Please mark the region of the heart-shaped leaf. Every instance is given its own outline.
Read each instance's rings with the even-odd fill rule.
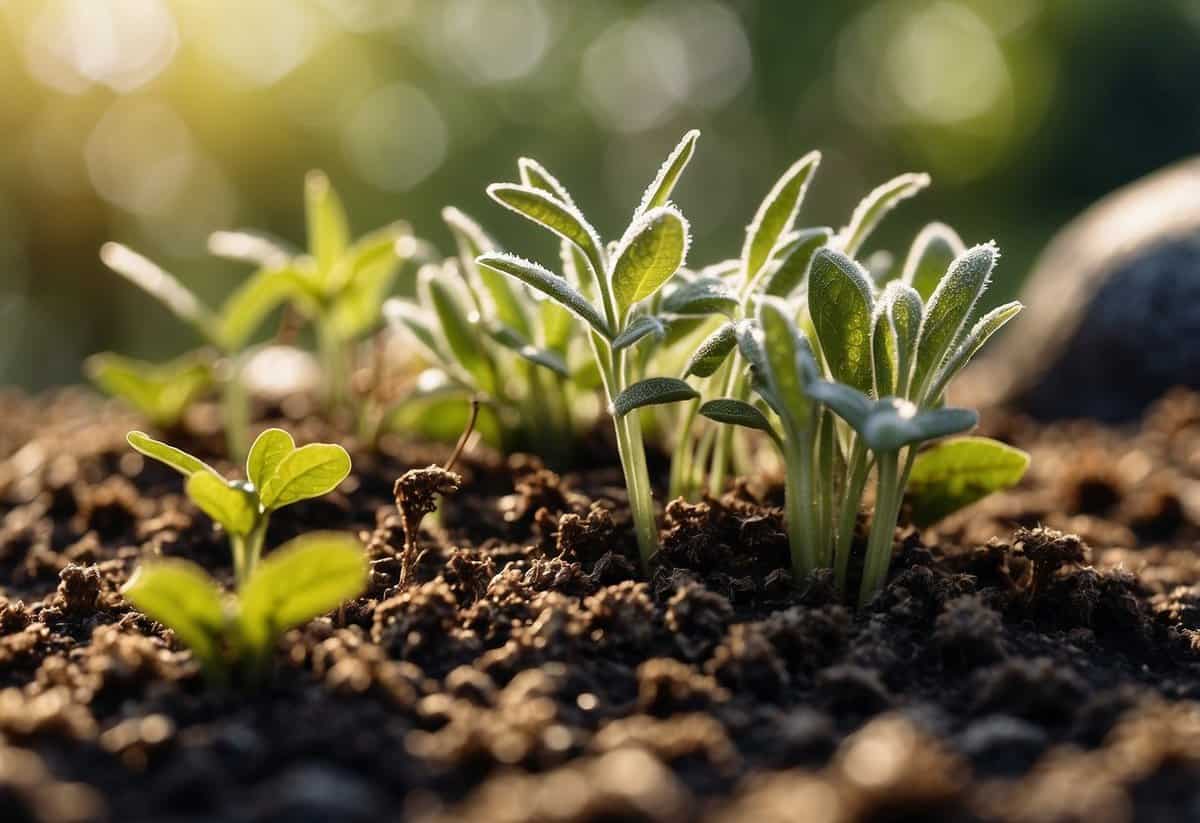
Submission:
[[[209,575],[195,563],[176,558],[142,564],[121,590],[125,599],[146,616],[168,627],[206,668],[219,668],[222,638],[228,622],[222,593]]]
[[[202,511],[219,524],[231,535],[246,535],[255,527],[259,514],[259,501],[254,491],[239,483],[231,483],[211,473],[200,471],[192,474],[186,482],[185,489],[188,496]]]
[[[247,456],[246,469],[247,477],[256,489],[262,489],[266,482],[275,472],[280,462],[295,449],[294,438],[287,432],[278,428],[268,428],[261,433],[253,443]]]
[[[351,535],[315,532],[294,539],[274,551],[258,564],[239,592],[239,626],[249,647],[260,650],[267,648],[280,633],[330,611],[362,593],[367,583],[368,565],[366,555],[360,542]]]
[[[688,224],[680,212],[671,206],[653,208],[641,216],[631,225],[615,251],[612,278],[612,288],[621,317],[634,304],[654,294],[683,264],[690,241]]]
[[[635,221],[649,210],[666,205],[676,184],[694,153],[695,145],[700,135],[699,131],[693,129],[685,134],[661,166],[650,186],[645,191],[641,201],[634,214]]]
[[[1013,487],[1023,478],[1031,457],[1025,452],[989,438],[977,437],[963,437],[945,441],[920,452],[913,463],[906,492],[912,506],[913,522],[922,527],[928,526],[994,492]]]
[[[697,348],[688,361],[683,373],[684,377],[693,375],[701,378],[712,376],[724,362],[737,344],[737,335],[735,325],[728,321],[710,334]]]
[[[854,257],[866,240],[886,214],[902,201],[913,196],[930,184],[930,177],[926,174],[907,173],[899,176],[877,187],[860,202],[852,215],[850,223],[839,232],[838,240],[841,249],[847,256]]]
[[[923,300],[928,300],[953,261],[965,251],[966,247],[956,232],[946,224],[934,222],[924,227],[914,240],[904,264],[901,281],[914,288]]]
[[[809,312],[826,362],[835,380],[864,392],[870,391],[873,386],[871,339],[873,305],[872,284],[862,267],[846,255],[828,248],[821,248],[814,256],[810,273],[808,295]]]
[[[304,499],[322,496],[337,487],[349,474],[351,467],[350,457],[344,448],[337,445],[316,443],[300,447],[286,455],[278,464],[272,476],[268,478],[259,494],[261,504],[266,511],[275,510]]]
[[[587,300],[563,278],[556,275],[537,264],[509,254],[499,253],[487,253],[477,260],[480,266],[489,268],[523,282],[554,300],[588,324],[606,339],[611,339],[612,335],[605,320]]]
[[[611,411],[616,416],[623,416],[636,409],[647,406],[671,403],[699,398],[698,392],[683,380],[667,377],[653,377],[633,384],[617,396],[613,401]]]
[[[777,181],[760,205],[752,222],[748,227],[742,257],[746,282],[752,281],[767,261],[780,238],[791,230],[808,185],[821,159],[820,152],[814,151],[807,154],[791,166]]]
[[[211,466],[179,449],[152,438],[143,432],[134,430],[128,433],[126,439],[130,446],[140,453],[159,461],[188,477],[198,472],[207,472],[220,479],[220,476]]]

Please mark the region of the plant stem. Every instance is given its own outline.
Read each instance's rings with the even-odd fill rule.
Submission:
[[[325,404],[327,410],[331,412],[339,408],[345,396],[346,367],[343,344],[330,327],[329,321],[322,317],[317,324],[318,345],[324,380]]]
[[[794,579],[797,583],[816,568],[814,519],[812,473],[812,453],[807,450],[799,432],[792,431],[787,434],[784,444],[784,457],[786,469],[785,484],[785,508]]]
[[[839,520],[836,533],[834,555],[835,575],[837,590],[841,593],[845,590],[854,533],[862,495],[870,469],[868,454],[860,439],[855,435],[848,464],[845,487],[838,512]]]
[[[734,434],[734,426],[722,426],[718,433],[711,462],[708,481],[710,497],[719,497],[724,490],[730,461]],[[747,386],[741,366],[739,353],[734,352],[726,364],[729,369],[726,379],[726,388],[723,396],[739,400],[745,400]]]
[[[234,570],[237,587],[240,589],[253,572],[261,554],[268,522],[268,517],[262,514],[249,533],[242,535],[230,535],[233,552]]]
[[[692,459],[694,451],[694,442],[692,436],[692,431],[701,401],[697,398],[688,402],[681,417],[676,444],[671,460],[668,499],[673,500],[679,497],[688,497],[691,490]]]
[[[890,565],[895,530],[902,496],[899,484],[897,451],[877,455],[878,470],[876,506],[872,521],[859,600],[859,606],[865,605],[883,585]]]
[[[222,387],[221,403],[227,449],[231,462],[240,463],[244,461],[249,443],[250,409],[250,400],[242,379],[243,358],[232,354],[227,356],[228,373]]]

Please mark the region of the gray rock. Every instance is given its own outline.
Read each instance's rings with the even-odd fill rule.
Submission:
[[[1004,336],[963,378],[962,391],[974,404],[1009,404],[1042,419],[1086,417],[1115,422],[1137,419],[1147,406],[1173,386],[1200,388],[1200,157],[1161,170],[1102,199],[1062,230],[1041,255],[1020,297],[1028,308],[1013,325],[1017,332]]]

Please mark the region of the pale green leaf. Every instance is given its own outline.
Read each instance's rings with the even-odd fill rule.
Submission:
[[[321,282],[328,283],[336,264],[348,248],[350,234],[347,217],[341,201],[326,175],[317,169],[308,173],[305,180],[305,200],[309,250],[316,263]]]
[[[295,450],[295,441],[289,433],[279,428],[268,428],[261,433],[253,443],[247,456],[246,471],[247,477],[256,489],[262,489],[266,482],[275,472],[279,464],[287,454]]]
[[[209,254],[227,259],[252,264],[260,268],[276,269],[282,267],[291,259],[299,255],[300,251],[292,247],[285,241],[264,232],[242,229],[244,230],[219,230],[210,234],[207,243]]]
[[[907,495],[912,507],[913,522],[922,527],[928,526],[992,493],[1012,487],[1021,481],[1029,465],[1030,456],[1025,452],[994,440],[981,437],[963,437],[945,441],[919,453],[913,464],[907,487]]]
[[[565,362],[560,354],[552,350],[540,349],[527,341],[512,329],[502,326],[495,326],[487,330],[488,335],[503,347],[532,363],[548,369],[564,377],[568,377],[569,373]]]
[[[526,186],[544,191],[567,205],[574,207],[575,203],[572,196],[563,184],[539,162],[531,158],[521,157],[518,161],[518,169],[521,182]]]
[[[156,299],[178,317],[191,325],[209,341],[218,342],[215,333],[216,320],[211,311],[188,289],[173,276],[145,257],[118,243],[108,241],[100,248],[100,258],[105,265],[131,282]]]
[[[267,316],[280,305],[286,302],[295,302],[304,314],[315,313],[317,296],[309,280],[292,267],[258,270],[237,288],[223,303],[215,329],[218,344],[227,352],[239,352],[244,348]]]
[[[452,289],[449,280],[434,275],[432,269],[426,269],[421,272],[419,287],[423,302],[433,313],[437,320],[437,331],[457,365],[472,377],[478,389],[488,395],[495,394],[497,387],[497,377],[493,361],[481,342],[479,326],[469,319]]]
[[[169,628],[205,667],[214,668],[220,665],[222,639],[227,627],[227,617],[222,594],[213,580],[201,567],[189,561],[173,558],[142,564],[122,589],[123,597],[143,614]]]
[[[873,305],[872,286],[867,274],[854,260],[835,250],[823,248],[814,255],[809,280],[808,298],[809,312],[825,359],[833,379],[864,392],[870,391],[873,386],[871,339]]]
[[[694,129],[685,134],[664,162],[658,171],[655,178],[645,191],[641,201],[634,214],[635,221],[644,214],[655,208],[667,205],[675,186],[694,153],[695,146],[701,132]]]
[[[195,505],[232,535],[247,535],[253,528],[259,516],[257,495],[240,483],[232,483],[208,472],[198,471],[188,477],[185,486],[186,493]]]
[[[901,277],[902,282],[914,288],[923,300],[928,300],[953,261],[965,251],[966,247],[956,232],[950,226],[935,222],[924,227],[914,240],[904,264]]]
[[[746,230],[746,238],[742,253],[746,282],[752,281],[767,261],[780,238],[791,230],[809,182],[821,159],[820,152],[814,151],[807,154],[791,166],[777,181],[760,205],[752,222]]]
[[[872,345],[874,372],[874,393],[877,398],[895,394],[898,370],[896,333],[890,322],[886,304],[882,299],[875,309],[872,334]]]
[[[985,315],[978,321],[960,344],[942,366],[934,383],[927,396],[929,402],[936,402],[945,390],[950,380],[967,365],[974,356],[993,335],[1024,309],[1020,301],[1014,301],[998,307]]]
[[[339,445],[314,443],[295,449],[282,459],[259,493],[261,505],[267,510],[275,510],[302,500],[321,496],[335,489],[349,474],[352,463],[347,452]]]
[[[647,406],[672,403],[699,398],[698,392],[685,381],[676,378],[664,377],[652,377],[633,384],[618,395],[612,402],[611,412],[616,416],[623,416],[636,409]]]
[[[864,198],[855,209],[849,224],[840,231],[838,239],[840,248],[847,256],[854,257],[885,215],[904,200],[912,197],[930,184],[930,178],[927,174],[905,173],[877,187]]]
[[[424,358],[431,363],[447,366],[451,364],[452,359],[449,353],[442,348],[443,344],[438,338],[434,328],[435,321],[429,312],[401,298],[394,298],[386,301],[383,310],[384,316],[392,328],[406,335],[411,342],[415,343]]]
[[[126,438],[129,445],[142,454],[159,461],[188,477],[198,472],[207,472],[218,478],[221,476],[209,465],[187,453],[177,448],[152,438],[143,432],[134,430],[128,433]]]
[[[920,330],[924,309],[920,295],[912,288],[901,282],[893,281],[885,291],[886,310],[889,322],[896,337],[897,351],[896,359],[897,373],[896,393],[907,397],[918,346]]]
[[[539,189],[515,184],[493,184],[486,189],[489,196],[502,205],[551,231],[580,249],[591,268],[593,277],[602,277],[606,269],[604,248],[596,231],[576,208]]]
[[[668,206],[654,208],[640,216],[629,228],[615,251],[612,276],[612,291],[622,316],[634,304],[654,294],[682,265],[686,256],[690,240],[688,223],[677,209]]]
[[[351,535],[316,532],[292,540],[275,550],[257,565],[239,593],[239,622],[244,638],[252,649],[266,649],[283,631],[305,623],[360,595],[366,589],[368,572],[367,557],[360,542]]]
[[[604,319],[582,295],[563,278],[554,274],[537,264],[513,255],[501,253],[490,253],[481,256],[477,261],[481,267],[487,267],[521,281],[556,301],[591,326],[606,339],[612,336]]]
[[[110,353],[101,353],[88,358],[84,365],[85,371],[94,384],[107,393],[125,401],[160,427],[171,427],[178,423],[189,405],[213,384],[212,368],[208,363],[192,354],[164,364],[152,364]]]

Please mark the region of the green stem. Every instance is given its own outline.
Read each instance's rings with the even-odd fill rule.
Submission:
[[[785,482],[785,507],[790,551],[792,559],[793,575],[797,583],[816,568],[815,541],[815,513],[813,508],[812,455],[796,432],[789,432],[784,443],[784,456],[786,469]]]
[[[846,482],[838,513],[839,519],[835,540],[834,559],[837,589],[841,593],[845,590],[854,533],[862,495],[869,474],[870,464],[867,452],[860,439],[855,435],[848,466]]]
[[[709,481],[709,495],[715,498],[719,497],[724,490],[730,463],[735,426],[722,426],[718,433],[710,466]],[[734,352],[727,362],[729,369],[723,396],[745,401],[747,386],[738,353]]]
[[[250,399],[242,379],[243,358],[232,354],[227,356],[228,374],[222,387],[221,403],[227,449],[231,462],[243,463],[249,446],[250,410]]]
[[[692,471],[692,458],[694,450],[692,431],[701,400],[696,398],[686,404],[682,417],[675,448],[671,460],[668,499],[673,500],[679,497],[687,497],[690,490],[690,478]]]
[[[860,607],[865,605],[884,584],[890,564],[895,530],[902,496],[898,481],[898,452],[889,452],[877,455],[878,466],[877,497],[869,538],[859,602]]]
[[[341,407],[346,393],[346,360],[343,343],[333,331],[328,318],[321,318],[317,325],[318,346],[324,381],[325,405],[327,410],[331,412]]]
[[[261,515],[251,531],[244,535],[231,535],[231,542],[233,550],[233,555],[235,578],[238,590],[242,587],[253,572],[261,555],[269,517]]]

